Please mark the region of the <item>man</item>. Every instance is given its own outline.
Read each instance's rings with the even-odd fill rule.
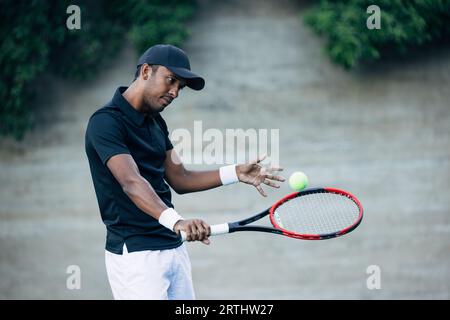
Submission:
[[[180,231],[186,232],[187,241],[200,241],[209,245],[210,226],[201,219],[184,219],[175,211],[171,201],[171,192],[168,185],[179,194],[204,190],[240,181],[255,186],[261,194],[265,196],[260,184],[279,187],[274,181],[284,181],[282,177],[271,174],[280,168],[263,169],[259,160],[249,164],[223,166],[219,170],[203,171],[190,171],[183,166],[169,139],[167,126],[160,114],[178,95],[185,85],[197,91],[204,87],[204,79],[191,72],[188,58],[182,50],[170,45],[157,45],[148,49],[139,59],[135,81],[128,87],[119,87],[111,101],[91,116],[86,130],[85,145],[95,190],[102,218],[107,230],[105,259],[108,277],[115,299],[194,299],[190,261],[185,247],[180,236]]]

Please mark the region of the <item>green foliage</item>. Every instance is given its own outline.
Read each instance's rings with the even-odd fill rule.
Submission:
[[[179,47],[188,35],[186,27],[186,21],[194,14],[195,5],[195,1],[177,0],[155,0],[150,3],[144,3],[138,0],[130,0],[123,4],[116,7],[122,11],[126,11],[131,21],[127,21],[131,26],[130,37],[139,52],[143,52],[150,46],[159,43],[170,43]]]
[[[0,44],[0,70],[1,74],[0,91],[0,134],[8,133],[17,138],[21,137],[23,133],[30,125],[30,116],[25,106],[30,97],[28,85],[45,68],[50,50],[45,35],[50,33],[51,27],[47,22],[47,16],[49,9],[49,4],[36,1],[11,1],[2,1],[2,8],[0,12],[0,36],[2,40]]]
[[[76,1],[64,0],[59,0],[57,4],[59,14],[55,15],[55,19],[54,23],[56,29],[63,34],[63,41],[52,47],[51,62],[51,70],[57,74],[65,77],[77,80],[82,80],[92,78],[103,64],[109,61],[119,49],[122,42],[126,30],[124,26],[113,22],[113,17],[106,15],[109,13],[103,9],[109,6],[109,1],[105,0],[80,0]],[[65,12],[67,7],[72,4],[79,5],[82,18],[80,30],[68,30],[66,24],[67,14],[60,14]]]
[[[115,0],[2,0],[0,15],[0,33],[2,41],[0,45],[0,120],[0,135],[11,135],[20,140],[32,124],[33,93],[31,89],[42,73],[49,72],[73,79],[87,79],[93,77],[99,69],[117,53],[127,34],[138,51],[142,52],[150,46],[157,43],[169,43],[180,46],[187,36],[186,23],[195,11],[195,0],[133,0],[127,1]],[[78,5],[81,10],[81,30],[67,30],[66,21],[69,15],[66,10],[69,5]]]
[[[450,35],[450,0],[379,0],[375,2],[366,0],[343,0],[337,1],[323,0],[317,5],[310,9],[305,16],[305,22],[320,34],[325,36],[328,40],[327,51],[332,60],[348,68],[354,67],[358,64],[379,59],[386,53],[405,54],[410,50],[431,42],[442,40]],[[376,4],[381,10],[381,29],[368,29],[366,25],[367,18],[372,14],[365,11],[371,4]]]

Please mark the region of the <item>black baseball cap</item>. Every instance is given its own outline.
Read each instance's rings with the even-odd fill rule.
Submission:
[[[172,45],[158,44],[147,49],[138,60],[138,67],[145,63],[152,65],[162,65],[179,77],[185,80],[187,86],[195,90],[200,90],[204,88],[205,80],[199,76],[190,71],[190,62],[185,52],[179,48]]]

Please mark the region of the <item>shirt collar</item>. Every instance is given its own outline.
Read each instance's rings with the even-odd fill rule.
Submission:
[[[112,102],[119,107],[132,122],[138,126],[142,126],[146,120],[146,116],[145,114],[138,111],[122,96],[123,92],[129,87],[119,87],[114,94]]]

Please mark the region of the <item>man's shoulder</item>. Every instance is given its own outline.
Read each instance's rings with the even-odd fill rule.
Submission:
[[[119,107],[114,105],[110,103],[109,103],[105,105],[96,110],[89,118],[89,119],[88,123],[97,122],[102,121],[100,122],[106,121],[121,122],[122,118],[122,112],[121,112]]]
[[[108,103],[95,111],[90,117],[90,121],[94,118],[99,117],[108,118],[108,117],[112,118],[119,119],[121,115],[121,112],[119,108],[111,103]]]
[[[122,118],[122,114],[119,108],[111,104],[107,104],[94,112],[90,117],[87,125],[86,136],[89,136],[93,134],[98,134],[102,132],[110,132],[118,130],[124,133],[126,131],[123,122]]]

